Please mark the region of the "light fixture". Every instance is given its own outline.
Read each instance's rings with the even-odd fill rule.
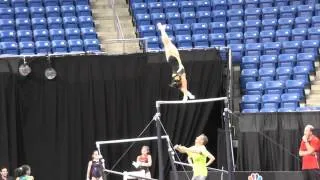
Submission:
[[[48,55],[48,59],[49,67],[45,69],[45,77],[49,80],[51,80],[55,78],[57,74],[56,70],[51,66],[51,64],[50,55]]]
[[[28,65],[26,61],[26,57],[24,55],[23,57],[23,65],[22,63],[19,67],[19,72],[21,76],[27,76],[31,73],[31,69],[29,65]]]

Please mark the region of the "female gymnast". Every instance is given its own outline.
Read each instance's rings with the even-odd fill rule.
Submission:
[[[35,177],[31,176],[31,169],[29,165],[22,165],[22,166],[16,169],[15,172],[15,176],[16,180],[34,180],[34,178]]]
[[[104,160],[97,150],[95,150],[92,155],[92,159],[93,160],[89,161],[87,171],[87,180],[103,180],[103,169],[105,168],[104,165]]]
[[[175,145],[174,148],[175,149],[181,153],[186,153],[188,156],[188,160],[189,164],[191,164],[193,168],[193,175],[192,180],[205,180],[208,174],[207,166],[208,166],[214,162],[215,158],[209,151],[208,152],[205,146],[207,144],[208,140],[207,136],[203,134],[202,134],[195,139],[195,145],[191,147],[188,148],[184,146],[179,145]],[[207,158],[209,158],[209,160],[207,163]]]
[[[186,75],[184,67],[181,61],[179,52],[175,45],[172,43],[165,30],[166,26],[161,24],[162,23],[158,23],[157,26],[161,33],[161,39],[164,46],[165,53],[167,62],[171,64],[172,70],[172,82],[169,86],[177,88],[183,93],[183,100],[185,101],[189,99],[195,99],[195,96],[191,93],[188,90]]]
[[[137,156],[136,162],[133,162],[134,166],[140,170],[143,171],[144,175],[144,177],[151,178],[151,174],[149,168],[150,167],[152,166],[152,158],[150,154],[150,150],[149,146],[142,146],[141,151],[141,155]]]

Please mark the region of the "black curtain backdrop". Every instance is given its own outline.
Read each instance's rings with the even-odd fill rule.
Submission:
[[[241,171],[294,171],[301,170],[301,160],[298,154],[299,148],[305,125],[310,124],[316,128],[315,133],[319,138],[320,122],[320,112],[308,112],[302,113],[296,112],[294,113],[269,113],[247,114],[238,114],[239,130],[239,145],[237,157],[237,169]]]
[[[49,66],[45,58],[33,58],[30,63],[33,72],[27,77],[23,78],[16,73],[17,64],[20,60],[3,61],[0,65],[0,148],[0,165],[8,165],[11,170],[17,166],[26,163],[31,165],[33,174],[38,179],[53,180],[84,179],[88,162],[95,147],[95,141],[128,138],[135,138],[147,126],[155,112],[155,101],[160,99],[165,100],[175,100],[183,98],[179,91],[169,87],[171,72],[169,65],[165,62],[163,54],[135,54],[119,56],[81,56],[59,57],[52,58],[52,65],[56,70],[58,74],[55,80],[49,81],[44,76],[44,69]],[[161,107],[162,121],[173,142],[190,145],[193,143],[195,136],[203,132],[208,123],[213,125],[211,129],[214,133],[221,122],[221,103],[205,103],[207,104],[173,105]],[[182,52],[182,57],[185,65],[191,91],[198,98],[218,97],[222,95],[223,71],[223,65],[215,50],[205,51]],[[136,144],[114,169],[118,171],[132,170],[131,161],[135,160],[143,143],[151,146],[153,161],[152,173],[154,177],[158,176],[157,146],[156,142],[145,142]],[[106,159],[107,167],[111,168],[130,144],[102,146],[102,153]],[[170,164],[168,160],[166,142],[164,148],[166,174],[168,178]],[[142,136],[152,136],[156,134],[153,123]],[[214,149],[216,137],[213,137],[210,149]],[[108,179],[120,179],[123,177],[108,176]]]

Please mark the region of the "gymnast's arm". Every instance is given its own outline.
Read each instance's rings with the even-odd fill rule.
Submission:
[[[87,180],[91,179],[90,178],[90,172],[92,164],[92,161],[89,161],[87,171],[86,177],[87,175]]]

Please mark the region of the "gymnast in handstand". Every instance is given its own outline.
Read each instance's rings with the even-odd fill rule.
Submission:
[[[165,30],[166,26],[161,24],[162,23],[158,23],[157,26],[161,33],[161,39],[164,46],[165,53],[167,62],[171,64],[172,70],[172,81],[170,85],[172,87],[178,88],[183,94],[183,100],[185,101],[189,99],[195,99],[195,97],[192,93],[188,91],[186,75],[184,67],[181,61],[179,52],[175,45],[172,43]]]

